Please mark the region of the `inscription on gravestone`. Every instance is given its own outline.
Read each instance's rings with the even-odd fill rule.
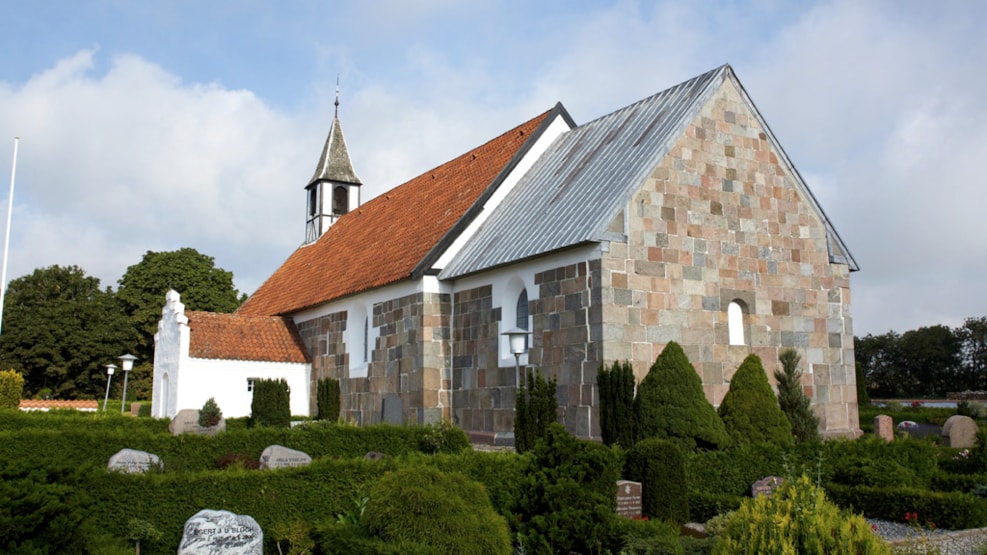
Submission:
[[[617,480],[616,509],[617,514],[624,517],[633,518],[641,517],[642,513],[642,483],[625,480]]]
[[[207,435],[213,435],[226,430],[226,423],[225,419],[221,419],[219,423],[214,426],[206,427],[199,426],[198,421],[199,415],[199,411],[195,409],[182,409],[172,419],[168,426],[169,432],[173,435],[180,435],[184,433]]]
[[[262,452],[260,460],[260,468],[265,469],[288,468],[308,465],[312,462],[312,458],[306,453],[288,448],[278,445],[270,445]]]
[[[162,465],[159,456],[147,452],[125,448],[112,455],[108,462],[108,469],[120,471],[127,473],[144,473],[150,471],[162,470]]]
[[[777,488],[782,484],[783,480],[781,477],[775,476],[769,476],[755,482],[751,487],[751,493],[754,498],[763,495],[770,497]]]
[[[256,520],[246,515],[238,515],[228,511],[205,509],[197,513],[186,521],[182,539],[177,555],[263,555],[263,533]]]

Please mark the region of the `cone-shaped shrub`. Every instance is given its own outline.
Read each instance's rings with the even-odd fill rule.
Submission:
[[[638,392],[634,402],[636,439],[640,440],[652,437],[675,440],[686,450],[724,448],[730,443],[723,423],[705,396],[700,378],[679,344],[670,341],[651,367],[648,374],[638,387]]]
[[[210,397],[199,411],[198,421],[198,425],[204,427],[211,427],[217,425],[222,419],[222,413],[218,405],[213,397]]]
[[[801,384],[802,373],[797,369],[801,356],[794,349],[786,349],[779,354],[779,359],[782,364],[782,370],[776,370],[774,374],[778,384],[778,399],[779,405],[791,424],[793,434],[797,442],[819,441],[819,418],[811,411],[811,400],[803,391]]]
[[[782,446],[789,446],[794,444],[791,425],[779,406],[778,401],[769,383],[760,358],[752,353],[742,363],[731,380],[729,389],[720,406],[718,412],[734,446],[767,443]]]
[[[317,381],[317,419],[322,420],[337,421],[340,415],[341,401],[341,397],[340,384],[338,380],[331,378],[324,378]]]
[[[631,364],[626,361],[622,362],[616,361],[609,370],[605,365],[601,365],[597,378],[600,402],[600,417],[602,441],[606,445],[620,444],[624,448],[631,448],[634,443],[634,417],[633,408],[635,381]]]
[[[251,406],[251,414],[248,420],[248,426],[290,427],[291,416],[290,411],[290,394],[287,381],[283,379],[259,379],[255,381]]]

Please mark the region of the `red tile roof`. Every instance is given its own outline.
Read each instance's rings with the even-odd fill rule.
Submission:
[[[337,220],[316,242],[299,248],[282,265],[237,311],[242,315],[285,315],[322,304],[341,297],[390,284],[410,277],[415,268],[446,235],[490,186],[505,167],[532,136],[550,112],[546,112],[486,143],[373,199]]]
[[[23,399],[19,401],[19,409],[23,411],[28,410],[70,409],[89,411],[97,410],[98,406],[98,402],[94,400],[41,400]]]
[[[195,358],[254,361],[304,363],[310,362],[305,346],[294,324],[289,319],[278,317],[262,317],[194,311],[185,313],[189,320],[190,332],[190,356]]]

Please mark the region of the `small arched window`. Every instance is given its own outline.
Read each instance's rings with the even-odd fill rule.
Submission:
[[[318,194],[317,187],[313,186],[309,188],[308,203],[308,216],[314,216],[317,214],[318,206]]]
[[[367,316],[364,323],[363,340],[363,362],[366,363],[369,361],[369,316]]]
[[[729,335],[729,345],[745,345],[744,320],[744,309],[740,302],[736,301],[731,301],[728,306],[727,312]]]
[[[523,288],[518,297],[516,307],[516,320],[515,324],[517,328],[530,331],[528,322],[529,318],[528,296],[526,290]],[[529,348],[528,336],[525,336],[525,349]]]
[[[347,188],[340,186],[334,188],[333,193],[333,215],[342,215],[348,213],[348,197]]]

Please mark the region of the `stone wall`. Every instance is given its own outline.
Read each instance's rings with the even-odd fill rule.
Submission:
[[[347,325],[347,311],[340,311],[298,324],[299,333],[309,352],[312,362],[310,389],[313,393],[310,397],[310,414],[317,415],[316,393],[318,380],[326,378],[334,378],[341,381],[341,390],[345,386],[343,382],[348,375],[346,371],[349,363],[349,356],[346,351],[343,335]],[[341,418],[360,420],[353,415],[354,407],[349,402],[353,399],[344,394],[341,406]]]
[[[628,243],[611,242],[602,262],[603,358],[607,361],[630,359],[639,381],[668,341],[680,342],[702,379],[707,398],[717,406],[727,391],[731,375],[750,352],[760,355],[772,383],[780,349],[793,347],[802,355],[803,389],[811,398],[824,436],[859,434],[856,398],[848,266],[830,262],[826,229],[735,87],[728,80],[712,98],[625,208]],[[745,345],[729,345],[727,305],[736,299],[744,308]]]

